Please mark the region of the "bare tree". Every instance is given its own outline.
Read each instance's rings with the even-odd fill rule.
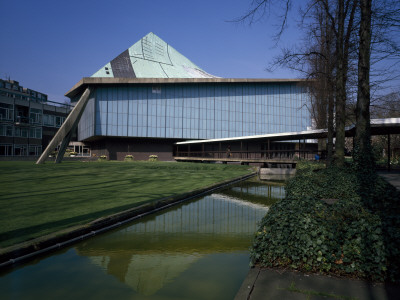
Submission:
[[[400,2],[395,0],[309,0],[302,13],[302,22],[308,17],[312,18],[316,28],[306,33],[308,45],[294,49],[283,49],[282,54],[274,60],[273,66],[285,66],[301,72],[308,78],[315,79],[311,87],[314,102],[311,107],[312,115],[322,119],[317,125],[324,123],[326,103],[328,103],[327,121],[328,133],[333,133],[333,123],[335,123],[336,138],[335,149],[335,164],[340,166],[344,165],[345,143],[345,128],[349,95],[353,94],[349,84],[357,84],[357,100],[355,112],[357,131],[355,140],[360,151],[369,157],[368,152],[370,140],[369,121],[370,92],[371,88],[370,78],[371,62],[378,65],[383,60],[396,57],[400,58],[400,48],[393,32],[398,32],[400,28]],[[265,16],[276,5],[281,8],[281,24],[276,37],[279,38],[284,30],[288,19],[288,13],[292,5],[292,1],[255,0],[251,9],[238,20],[243,21],[247,20],[251,23]],[[349,80],[350,72],[358,73],[357,80]],[[390,78],[389,73],[377,72],[380,77],[386,75]],[[328,140],[328,152],[331,145],[332,134]],[[335,122],[331,118],[335,107]],[[358,61],[358,69],[354,63]],[[379,86],[376,81],[373,86]]]

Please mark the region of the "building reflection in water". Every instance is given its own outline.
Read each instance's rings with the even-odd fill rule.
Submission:
[[[257,224],[266,213],[271,204],[284,196],[284,187],[280,185],[273,186],[247,181],[235,186],[187,203],[182,204],[156,214],[148,216],[127,227],[99,236],[77,246],[77,254],[89,257],[92,263],[100,267],[108,274],[112,275],[122,282],[128,285],[140,294],[146,296],[153,295],[185,272],[194,264],[209,254],[224,253],[247,253],[254,233],[257,229]]]

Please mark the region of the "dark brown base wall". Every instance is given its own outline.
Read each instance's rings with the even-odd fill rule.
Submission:
[[[160,161],[173,161],[173,145],[178,140],[170,139],[158,139],[136,138],[121,138],[107,137],[105,138],[101,138],[94,141],[85,141],[91,148],[92,156],[97,156],[106,155],[109,160],[124,160],[126,155],[133,155],[135,160],[148,160],[150,155],[157,155]]]

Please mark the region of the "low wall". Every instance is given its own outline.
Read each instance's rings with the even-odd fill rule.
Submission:
[[[260,168],[259,170],[259,174],[262,175],[295,175],[296,171],[296,169],[292,168]]]

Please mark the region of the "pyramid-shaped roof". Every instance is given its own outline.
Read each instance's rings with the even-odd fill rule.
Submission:
[[[128,49],[123,52],[90,77],[128,78],[214,78],[218,77],[207,73],[173,48],[155,34],[151,32],[144,37]]]

